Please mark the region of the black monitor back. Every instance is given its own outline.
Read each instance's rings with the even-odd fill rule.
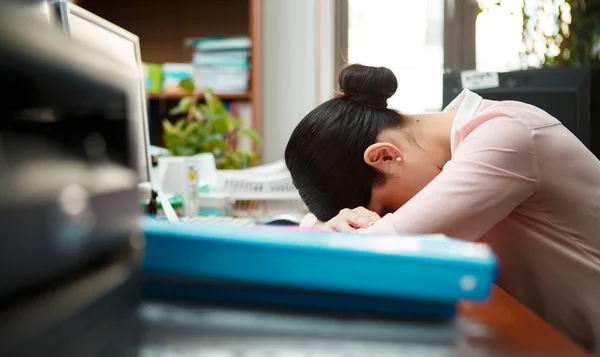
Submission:
[[[130,238],[139,231],[139,200],[135,170],[135,156],[130,149],[129,137],[130,127],[128,100],[137,85],[137,77],[122,69],[121,63],[70,39],[61,32],[18,6],[3,4],[0,13],[0,82],[8,89],[0,98],[0,260],[4,266],[0,273],[0,302],[19,294],[73,273],[99,259],[120,255],[122,251],[130,249]],[[68,210],[74,191],[79,209]]]
[[[597,121],[600,113],[600,103],[594,103],[593,98],[598,98],[598,72],[589,69],[577,68],[568,68],[564,69],[546,69],[515,71],[498,74],[499,87],[472,90],[486,99],[495,100],[512,100],[524,102],[541,108],[562,122],[564,126],[576,135],[582,143],[592,150],[596,155],[600,154],[600,147]],[[463,90],[460,72],[452,72],[444,74],[443,85],[443,101],[444,107]]]

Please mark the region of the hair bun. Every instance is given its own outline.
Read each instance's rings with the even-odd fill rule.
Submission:
[[[352,64],[341,70],[338,77],[338,83],[341,92],[347,97],[368,106],[383,109],[387,108],[387,99],[391,97],[397,90],[398,84],[396,77],[391,70],[385,67],[374,67],[357,64]]]

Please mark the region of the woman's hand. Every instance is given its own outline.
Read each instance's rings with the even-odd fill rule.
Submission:
[[[378,214],[363,207],[359,207],[352,209],[342,209],[337,216],[326,222],[318,222],[314,227],[318,229],[333,231],[348,232],[354,231],[361,228],[368,228],[375,222],[381,218]]]

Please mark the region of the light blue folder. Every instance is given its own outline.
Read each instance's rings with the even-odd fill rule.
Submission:
[[[356,310],[424,316],[453,315],[455,303],[460,299],[483,300],[488,296],[495,277],[496,257],[486,245],[451,239],[441,235],[419,236],[375,236],[335,233],[185,224],[175,225],[167,223],[146,221],[143,226],[146,238],[144,270],[152,275],[170,278],[153,281],[151,290],[155,294],[175,298],[201,299],[283,306],[290,308],[315,308]]]

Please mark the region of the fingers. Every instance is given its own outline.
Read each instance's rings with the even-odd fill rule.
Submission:
[[[374,222],[380,219],[379,215],[363,207],[358,207],[352,210],[344,211],[344,214],[348,223],[355,228],[367,228],[371,226]]]
[[[334,218],[335,222],[334,226],[344,229],[339,231],[347,231],[348,229],[355,230],[353,229],[368,227],[369,221],[363,216],[359,213],[353,210],[347,209],[342,209],[336,217]]]
[[[366,228],[370,227],[373,223],[373,220],[369,219],[368,217],[362,216],[355,216],[357,217],[352,217],[347,220],[347,223],[356,229],[361,228]]]
[[[368,219],[372,221],[376,221],[380,219],[381,217],[376,213],[365,208],[361,206],[358,207],[353,210],[353,211]]]
[[[325,223],[321,222],[316,227],[326,230],[333,230],[341,232],[352,232],[362,228],[368,228],[375,222],[380,219],[379,215],[363,207],[358,207],[354,209],[342,209],[337,216]]]
[[[342,221],[338,221],[333,227],[332,226],[333,230],[340,232],[352,232],[356,230],[356,229],[347,222]]]
[[[377,214],[368,210],[363,207],[358,207],[352,210],[346,209],[341,210],[339,214],[331,222],[333,227],[337,227],[336,230],[342,231],[346,231],[369,227],[376,221],[381,218]]]

